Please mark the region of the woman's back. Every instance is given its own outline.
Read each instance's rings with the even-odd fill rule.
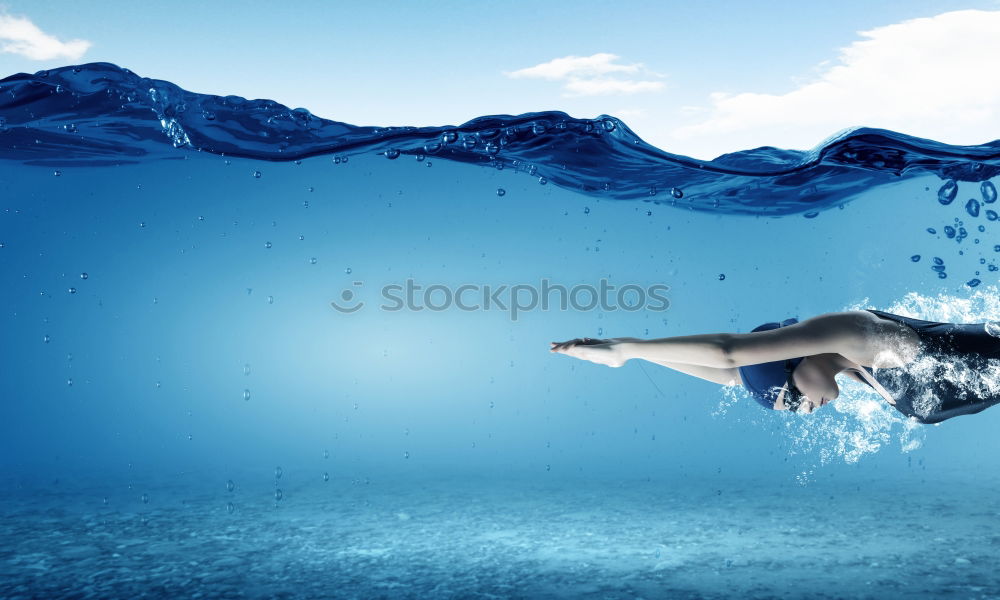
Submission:
[[[915,330],[921,342],[921,351],[915,360],[901,367],[877,368],[863,367],[892,395],[897,410],[923,423],[936,423],[956,416],[977,413],[1000,402],[1000,338],[990,335],[983,324],[959,324],[923,320],[870,309],[870,312],[882,318],[905,324]]]

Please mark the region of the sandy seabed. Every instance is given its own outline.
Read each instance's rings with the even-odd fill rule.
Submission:
[[[714,482],[472,480],[331,480],[283,486],[280,501],[269,484],[206,492],[203,486],[172,485],[105,498],[96,488],[71,488],[64,484],[9,492],[0,509],[0,598],[598,598],[602,599],[705,598],[1000,598],[1000,497],[997,482],[869,482],[860,486],[818,482],[796,487]]]

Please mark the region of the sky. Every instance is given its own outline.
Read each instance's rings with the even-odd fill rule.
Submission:
[[[358,125],[456,125],[481,115],[561,110],[581,119],[607,114],[621,118],[643,139],[669,152],[706,159],[737,150],[766,146],[806,150],[849,126],[879,127],[953,144],[982,144],[1000,138],[1000,81],[994,60],[1000,53],[1000,1],[911,0],[814,2],[626,2],[615,4],[587,1],[531,3],[519,1],[351,2],[301,1],[290,7],[255,1],[206,3],[177,0],[165,5],[108,0],[100,3],[11,0],[0,5],[0,76],[86,62],[109,61],[147,77],[168,80],[194,92],[274,99],[293,108],[304,107],[319,116]]]

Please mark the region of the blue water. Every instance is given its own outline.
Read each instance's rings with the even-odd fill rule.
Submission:
[[[910,424],[862,385],[840,378],[841,397],[813,415],[767,413],[742,393],[647,363],[612,369],[548,353],[548,341],[584,336],[656,337],[751,329],[764,321],[866,307],[955,323],[1000,320],[994,177],[1000,164],[1000,142],[960,148],[874,128],[844,131],[811,151],[759,148],[700,162],[649,146],[613,115],[584,120],[555,112],[483,117],[458,126],[406,128],[355,127],[261,100],[197,95],[108,64],[90,64],[0,80],[0,297],[3,499],[0,503],[0,597],[673,598],[842,598],[1000,597],[996,566],[1000,409],[956,418],[933,427]],[[385,310],[379,290],[411,281],[423,286],[593,285],[604,279],[618,286],[667,286],[668,306],[643,310],[513,307],[431,308],[444,291],[415,294],[423,310]],[[356,313],[333,308],[361,301]]]

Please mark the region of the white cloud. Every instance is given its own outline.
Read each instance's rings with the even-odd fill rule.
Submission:
[[[808,150],[838,130],[854,126],[880,127],[952,144],[980,144],[1000,138],[1000,78],[996,74],[1000,45],[1000,11],[960,10],[926,18],[918,18],[857,33],[862,38],[841,49],[837,61],[824,61],[816,78],[784,94],[745,92],[736,94],[717,92],[710,94],[707,115],[702,121],[667,132],[663,139],[649,140],[672,151],[707,158],[726,152],[765,145]]]
[[[17,54],[32,60],[47,60],[59,58],[74,60],[79,59],[91,47],[91,42],[77,39],[64,42],[38,28],[32,21],[25,17],[18,17],[0,13],[0,52],[6,53]]]
[[[626,74],[663,76],[647,70],[641,63],[621,64],[615,62],[621,57],[608,53],[597,53],[590,56],[570,56],[559,58],[527,68],[505,73],[508,78],[529,78],[563,82],[564,96],[583,96],[625,94],[660,90],[665,85],[659,81],[607,76],[613,74]]]

